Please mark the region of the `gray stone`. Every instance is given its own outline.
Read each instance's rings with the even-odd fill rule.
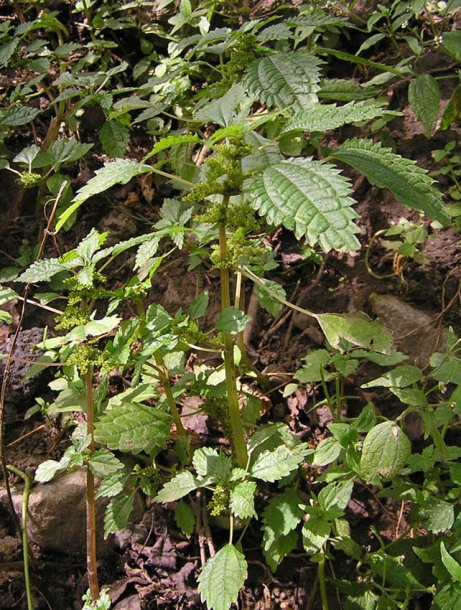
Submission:
[[[432,316],[412,306],[398,298],[390,295],[379,295],[375,294],[370,297],[370,301],[373,311],[384,323],[393,334],[394,344],[397,349],[407,355],[409,359],[418,366],[425,367],[428,363],[431,354],[435,351],[443,350],[447,340],[447,329],[438,328],[436,315]]]

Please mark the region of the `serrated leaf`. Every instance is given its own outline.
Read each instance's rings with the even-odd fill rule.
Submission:
[[[128,126],[114,119],[105,122],[100,131],[99,137],[104,151],[109,157],[119,158],[124,156],[130,139],[130,130]]]
[[[116,472],[111,474],[104,477],[99,485],[96,496],[96,498],[109,497],[113,497],[119,495],[123,491],[124,487],[130,476],[129,473],[123,472]]]
[[[26,106],[17,106],[11,108],[0,114],[0,125],[2,126],[15,127],[23,125],[33,121],[38,114],[40,114],[40,109],[38,109]]]
[[[249,184],[250,203],[254,209],[267,218],[268,222],[277,226],[281,224],[294,232],[297,239],[305,236],[311,246],[320,245],[324,251],[335,250],[351,252],[357,250],[360,245],[355,235],[359,231],[353,221],[358,216],[351,206],[355,203],[349,196],[351,189],[349,180],[339,174],[339,170],[331,165],[307,158],[305,159],[291,159],[269,166]]]
[[[43,281],[48,282],[57,274],[68,270],[68,267],[57,259],[43,259],[35,262],[25,271],[18,277],[17,281],[28,283],[42,282]]]
[[[313,461],[313,465],[318,466],[324,466],[329,464],[335,461],[339,456],[341,452],[341,446],[337,439],[331,437],[322,440],[319,444],[315,450]]]
[[[169,436],[172,419],[171,415],[157,408],[137,403],[124,403],[123,405],[117,406],[110,410],[105,411],[101,418],[95,425],[95,440],[111,449],[127,452],[138,453],[142,451],[149,453],[159,450],[164,444]]]
[[[360,466],[361,475],[368,482],[375,484],[379,483],[380,478],[390,479],[399,473],[411,455],[411,444],[408,438],[398,425],[391,421],[385,421],[372,428],[368,433],[363,444]]]
[[[461,566],[448,552],[443,541],[442,541],[440,545],[441,556],[443,564],[450,574],[454,580],[461,583]]]
[[[193,465],[198,475],[205,477],[211,477],[221,483],[224,483],[228,481],[232,470],[232,462],[230,458],[223,453],[220,453],[213,448],[203,447],[195,451],[192,460]]]
[[[358,312],[349,314],[318,314],[317,320],[330,344],[334,347],[338,349],[344,348],[343,340],[363,348],[372,349],[377,352],[386,354],[391,351],[392,343],[392,336],[390,332],[380,320],[371,320],[364,312]]]
[[[242,310],[234,307],[228,307],[221,312],[215,325],[218,330],[232,334],[236,334],[243,331],[248,322],[252,319],[251,316],[246,315]]]
[[[96,171],[96,175],[85,185],[78,191],[71,204],[60,216],[56,226],[56,231],[59,231],[66,222],[86,200],[93,196],[103,192],[117,184],[127,184],[133,177],[152,171],[151,167],[147,165],[128,160],[118,159],[113,162],[105,163],[103,168]]]
[[[237,600],[238,594],[247,577],[247,564],[243,554],[239,551],[231,544],[227,544],[211,558],[207,562],[203,568],[198,578],[199,584],[198,589],[200,593],[202,602],[207,604],[208,610],[229,610],[231,604]]]
[[[317,101],[316,93],[319,89],[320,73],[319,67],[323,62],[316,57],[293,52],[276,53],[259,59],[252,63],[246,71],[244,82],[248,90],[269,106],[283,109],[292,105],[296,110],[301,110],[311,106]]]
[[[259,305],[271,314],[274,318],[278,318],[283,310],[284,305],[265,290],[263,286],[256,284],[256,297]],[[285,291],[281,285],[271,280],[265,280],[264,283],[272,292],[276,294],[282,299],[286,299],[286,295]]]
[[[35,476],[36,481],[44,483],[49,481],[54,478],[57,473],[65,469],[68,466],[62,464],[62,460],[58,462],[59,461],[53,460],[46,460],[39,465],[36,471]],[[67,461],[70,463],[70,460]]]
[[[254,499],[257,487],[255,481],[243,481],[235,486],[230,493],[230,499],[229,506],[233,515],[241,519],[245,519],[258,516],[257,515],[254,504]]]
[[[123,529],[127,523],[131,512],[134,506],[134,496],[130,493],[125,493],[113,498],[109,503],[106,509],[104,517],[104,536],[107,537],[110,533],[114,533]]]
[[[180,499],[199,487],[199,481],[194,477],[190,471],[183,471],[178,474],[168,482],[167,482],[154,499],[154,501],[160,503],[171,502]]]
[[[194,115],[194,119],[204,122],[212,122],[223,127],[231,125],[238,124],[247,114],[251,106],[253,101],[247,94],[243,86],[239,83],[235,83],[223,96],[210,102],[196,111]]]
[[[189,310],[189,314],[191,318],[195,320],[201,318],[206,312],[208,306],[209,300],[209,292],[205,290],[205,291],[198,296],[191,304]]]
[[[191,537],[195,529],[195,514],[187,503],[182,500],[176,505],[175,511],[175,519],[177,525],[186,536]]]
[[[24,149],[14,157],[13,161],[17,163],[24,163],[27,167],[31,166],[35,158],[39,155],[40,151],[40,147],[35,144],[32,145]]]
[[[282,535],[286,535],[297,527],[304,515],[303,511],[300,507],[300,498],[294,489],[290,489],[282,493],[278,494],[271,499],[264,510],[263,515],[264,529],[269,529],[273,531],[275,536]]]
[[[394,153],[391,150],[369,140],[352,139],[345,142],[331,156],[350,165],[365,175],[369,182],[379,187],[389,189],[404,206],[424,212],[429,218],[439,221],[442,225],[451,222],[443,209],[442,194],[434,186],[434,180],[421,168],[412,161]]]
[[[453,505],[439,498],[429,497],[415,507],[413,522],[415,520],[424,528],[434,533],[442,532],[451,528],[455,518]]]
[[[68,341],[77,340],[82,340],[90,336],[94,337],[107,334],[116,328],[121,323],[121,318],[115,315],[111,316],[106,316],[105,318],[98,320],[92,320],[84,325],[76,327],[70,331],[66,337]]]
[[[303,443],[290,448],[282,445],[278,447],[273,451],[265,451],[258,456],[251,468],[250,474],[254,477],[258,479],[271,482],[282,479],[298,468],[299,464],[305,459],[305,457],[314,452],[309,447],[307,443]]]
[[[302,533],[303,545],[305,550],[310,556],[320,551],[327,540],[329,539],[331,531],[331,526],[325,519],[318,517],[311,517],[303,523]]]
[[[328,130],[332,130],[346,124],[351,124],[365,121],[369,121],[377,117],[382,117],[385,112],[382,108],[361,102],[351,102],[343,106],[339,106],[332,104],[317,105],[311,109],[302,111],[291,119],[283,128],[282,133],[298,130],[313,132],[318,131],[322,132]]]
[[[67,163],[73,162],[83,157],[93,146],[93,144],[84,144],[79,142],[74,136],[69,139],[62,138],[54,141],[49,150],[54,160],[55,161],[60,163],[69,162]]]
[[[439,86],[435,78],[429,74],[423,74],[418,76],[410,82],[408,96],[410,104],[419,121],[423,124],[427,136],[429,137],[431,133],[432,127],[438,117],[441,97]]]
[[[0,46],[0,66],[2,67],[6,66],[13,55],[19,43],[20,39],[19,37],[15,37],[10,41]]]
[[[419,381],[423,375],[422,371],[418,367],[411,365],[402,365],[385,373],[380,377],[367,383],[362,386],[363,388],[376,387],[390,387],[403,388]]]
[[[117,459],[113,453],[104,448],[99,448],[91,456],[88,463],[91,471],[94,475],[103,477],[124,468],[124,464]]]

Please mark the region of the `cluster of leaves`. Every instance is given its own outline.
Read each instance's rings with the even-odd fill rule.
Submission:
[[[9,92],[8,105],[0,114],[3,143],[3,168],[16,172],[24,186],[39,186],[39,203],[45,202],[45,190],[60,201],[56,231],[68,228],[84,204],[118,184],[125,184],[143,174],[153,174],[158,185],[167,180],[177,195],[164,201],[153,231],[105,248],[106,235],[93,230],[77,247],[59,257],[38,260],[19,275],[18,282],[48,284],[50,291],[34,296],[46,306],[53,301],[66,303],[58,318],[62,335],[42,339],[43,361],[64,363],[50,387],[58,394],[53,404],[40,403],[41,412],[67,413],[88,408],[82,403],[83,375],[94,366],[101,373],[94,399],[96,422],[94,436],[79,424],[61,461],[44,461],[35,478],[45,482],[66,468],[86,466],[102,480],[97,494],[110,499],[105,519],[106,535],[125,527],[138,489],[162,503],[174,503],[177,523],[188,536],[194,534],[194,516],[185,499],[198,488],[208,494],[210,513],[228,519],[230,541],[205,563],[199,578],[199,591],[210,610],[227,610],[235,600],[248,572],[241,542],[233,543],[235,524],[261,517],[265,558],[273,571],[299,543],[324,576],[324,563],[341,551],[366,569],[358,583],[335,582],[348,597],[348,608],[405,608],[413,596],[437,586],[433,610],[444,610],[460,602],[459,544],[451,532],[459,532],[459,449],[445,443],[445,435],[461,411],[459,342],[451,331],[444,350],[432,355],[430,374],[409,363],[392,346],[392,337],[382,324],[363,314],[312,314],[326,336],[325,348],[310,353],[295,378],[301,384],[320,385],[336,420],[328,426],[330,434],[315,449],[300,441],[284,424],[258,424],[262,409],[259,399],[239,388],[236,377],[249,371],[240,337],[250,319],[237,301],[233,306],[224,296],[222,309],[211,332],[200,327],[209,305],[208,293],[199,294],[186,312],[169,313],[161,305],[146,303],[152,277],[175,249],[188,250],[191,270],[205,260],[220,273],[221,293],[228,296],[230,275],[254,281],[259,304],[275,317],[286,302],[284,287],[265,277],[277,264],[264,236],[281,225],[317,251],[354,252],[360,248],[351,181],[340,171],[339,162],[363,174],[372,185],[389,189],[402,204],[445,226],[452,220],[433,179],[416,164],[370,138],[345,139],[327,147],[322,136],[345,125],[359,125],[370,134],[400,113],[388,110],[379,94],[394,79],[411,77],[409,100],[429,136],[436,120],[434,77],[416,72],[410,64],[428,45],[403,37],[414,55],[390,66],[362,58],[363,53],[389,36],[399,44],[402,18],[417,20],[425,9],[422,2],[394,3],[367,21],[367,33],[386,22],[384,30],[368,38],[354,57],[331,43],[354,26],[345,16],[316,6],[302,6],[268,18],[227,25],[218,3],[201,4],[194,10],[189,0],[181,0],[178,14],[167,14],[166,25],[147,23],[137,4],[81,1],[72,9],[87,25],[90,37],[72,43],[57,11],[22,16],[20,25],[5,21],[1,30],[0,62],[11,69],[28,69],[32,78]],[[415,542],[404,537],[372,551],[363,549],[352,537],[346,509],[357,483],[378,488],[380,496],[412,503],[411,526],[429,532]],[[405,409],[397,421],[382,418],[370,402],[355,419],[343,420],[346,403],[340,384],[366,361],[386,368],[381,376],[363,387],[387,387]],[[233,448],[231,456],[211,446],[193,450],[178,407],[188,395],[201,396],[204,411],[212,405]],[[61,166],[81,161],[92,149],[76,137],[81,114],[96,106],[104,115],[99,130],[100,148],[109,159],[75,195]],[[123,82],[128,65],[111,52],[118,45],[104,36],[129,27],[139,33],[141,55],[133,70],[133,82]],[[324,54],[363,65],[377,74],[363,85],[351,79],[329,79]],[[106,269],[127,249],[136,249],[133,276],[115,290],[106,289]],[[411,444],[400,424],[413,411],[423,420],[427,443],[422,453],[411,453]],[[44,138],[15,155],[8,150],[15,129],[46,124]],[[156,466],[156,457],[174,437],[179,468],[165,483]],[[186,368],[185,355],[192,349],[225,353],[222,366]],[[134,130],[142,124],[151,144],[142,161],[124,158]],[[421,233],[405,224],[400,247],[416,260]],[[130,375],[131,387],[115,396],[109,395],[109,372]],[[128,470],[118,453],[147,454],[148,466]],[[441,121],[446,129],[459,113],[459,84]],[[455,32],[440,42],[445,52],[458,61]],[[255,503],[263,484],[271,497],[259,516]],[[241,411],[235,416],[227,406],[234,391],[239,393]],[[449,400],[432,399],[436,392],[455,387]],[[137,310],[138,316],[126,318],[127,302]],[[239,425],[246,429],[245,447],[240,447]],[[10,288],[1,295],[6,302],[17,295]],[[306,471],[313,480],[305,500]],[[409,567],[402,557],[407,553],[415,558]],[[172,9],[168,0],[159,9]]]

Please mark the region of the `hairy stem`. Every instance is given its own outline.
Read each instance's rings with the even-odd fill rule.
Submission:
[[[88,464],[87,466],[86,505],[86,515],[87,521],[86,525],[87,557],[87,572],[92,602],[98,600],[100,595],[97,570],[96,535],[96,516],[95,485],[94,476]],[[92,385],[93,371],[90,366],[85,375],[86,402],[87,420],[87,431],[91,439],[89,447],[90,457],[94,454],[94,409]]]
[[[231,430],[231,440],[236,460],[239,467],[245,468],[247,464],[248,458],[242,421],[241,422],[236,378],[234,356],[234,343],[231,333],[224,332],[224,360],[226,379],[226,386],[229,418]],[[221,263],[220,273],[221,301],[221,311],[231,306],[230,293],[230,276],[226,261],[228,252],[227,247],[226,224],[222,222],[219,227],[219,240]]]
[[[31,482],[30,477],[24,472],[18,468],[12,465],[7,465],[8,470],[9,470],[22,478],[25,483],[22,501],[22,536],[23,554],[24,576],[28,610],[33,610],[34,606],[31,589],[29,563],[28,535],[27,530],[27,524],[28,502],[30,492]]]

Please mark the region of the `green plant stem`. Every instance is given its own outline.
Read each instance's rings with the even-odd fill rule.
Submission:
[[[30,477],[24,472],[18,468],[12,465],[7,465],[8,470],[9,470],[22,478],[25,484],[23,493],[22,504],[22,534],[23,554],[24,576],[26,592],[28,610],[33,610],[34,607],[31,589],[29,563],[28,535],[27,530],[27,524],[28,502],[30,492],[31,482]]]
[[[91,598],[93,602],[99,599],[100,592],[99,587],[97,571],[96,530],[96,514],[95,485],[94,476],[88,464],[87,467],[86,504],[86,518],[87,566],[88,580],[91,594]],[[90,437],[89,453],[91,458],[94,452],[94,409],[92,383],[93,375],[92,367],[88,367],[85,377],[86,403],[87,419],[87,432]]]
[[[318,573],[320,594],[321,596],[322,610],[329,610],[327,595],[326,587],[325,574],[325,566],[326,560],[324,554],[318,564]]]
[[[224,359],[226,382],[227,397],[233,449],[237,463],[240,468],[245,468],[247,465],[248,458],[242,421],[241,421],[237,387],[235,370],[234,353],[234,343],[230,333],[224,332]],[[227,245],[226,225],[224,221],[219,227],[219,240],[221,263],[220,273],[221,303],[221,310],[223,311],[231,306],[230,293],[230,277],[229,270],[226,264],[228,252]]]
[[[154,354],[154,356],[158,369],[157,369],[165,394],[177,431],[180,436],[187,436],[187,433],[182,423],[181,417],[177,408],[176,402],[171,388],[170,379],[166,365],[162,356],[158,354]]]

